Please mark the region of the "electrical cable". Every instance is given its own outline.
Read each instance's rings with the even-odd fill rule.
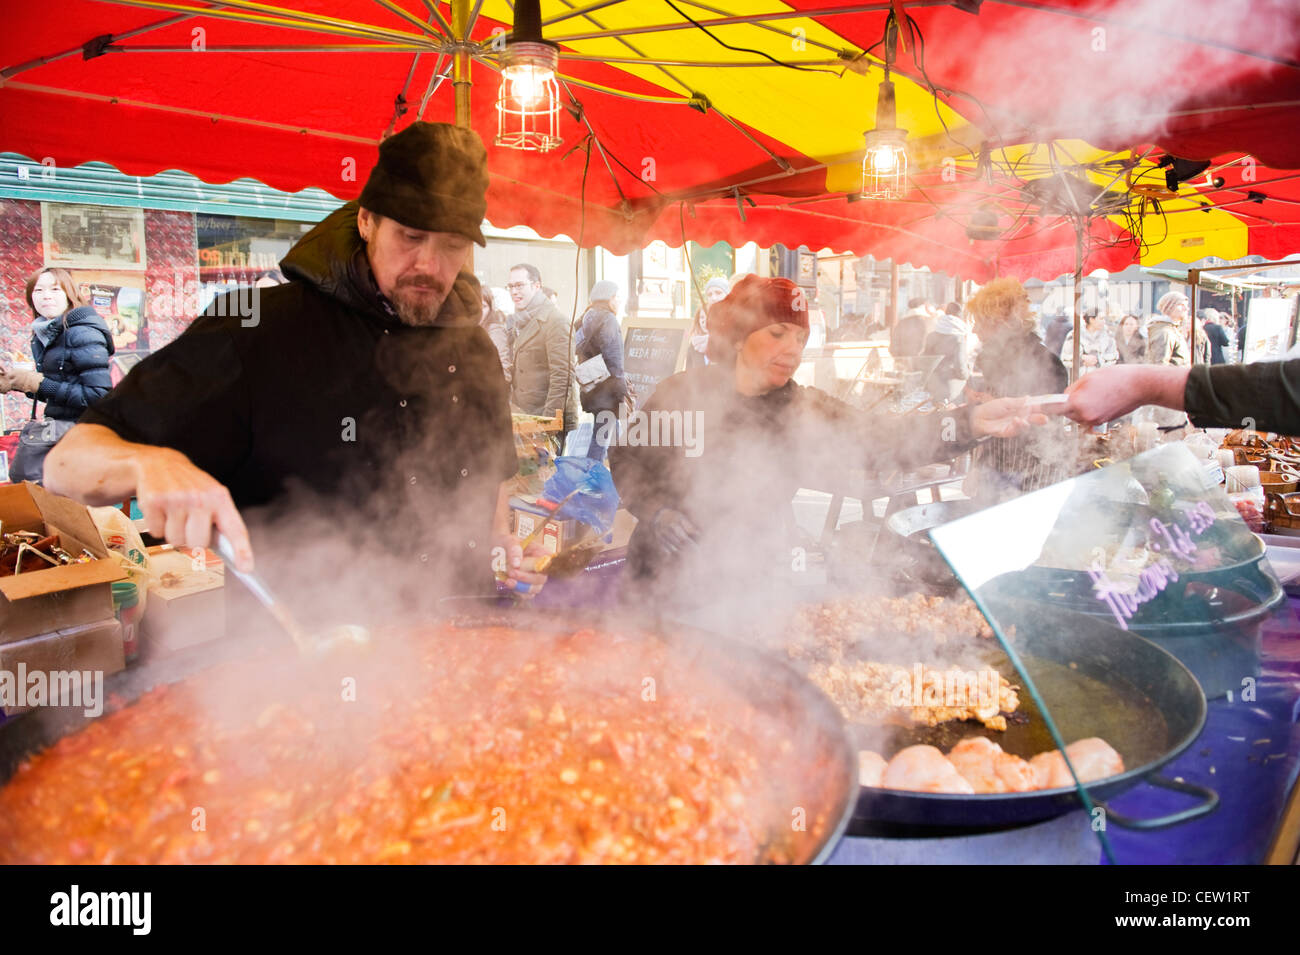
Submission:
[[[799,71],[823,73],[842,76],[844,71],[837,73],[833,70],[801,66],[783,61],[763,51],[751,48],[733,46],[722,40],[696,20],[691,17],[670,0],[664,0],[676,13],[723,47],[736,52],[744,52],[756,54],[769,60],[774,64]]]
[[[953,136],[939,107],[938,95],[940,90],[929,77],[924,64],[925,54],[925,44],[924,35],[917,21],[909,14],[904,11],[904,16],[913,33],[916,41],[912,58],[930,91],[936,114],[948,138],[954,143],[975,156],[979,154],[969,145],[962,143]],[[951,90],[943,89],[944,94],[951,97]],[[893,17],[895,13],[891,12],[889,16]]]
[[[684,216],[685,201],[679,201],[679,218],[680,232],[683,252],[689,276],[700,302],[700,306],[704,311],[707,319],[708,310],[706,300],[691,262],[685,231]],[[689,317],[692,324],[690,328],[694,329],[694,315]],[[707,335],[707,324],[705,331]]]
[[[570,320],[567,362],[568,369],[564,391],[564,409],[568,408],[575,371],[574,336],[578,315],[578,302],[583,293],[579,284],[581,261],[583,253],[582,243],[585,237],[586,191],[587,178],[590,165],[592,142],[588,142],[584,151],[585,157],[580,189],[580,221],[575,258],[574,285],[574,297]],[[569,434],[565,430],[560,450],[562,455],[564,450],[563,444]],[[562,409],[562,421],[565,415]],[[594,143],[594,134],[591,138]]]

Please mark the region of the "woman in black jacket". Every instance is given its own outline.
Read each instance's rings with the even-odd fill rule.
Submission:
[[[21,391],[33,399],[33,418],[37,401],[45,403],[44,418],[54,423],[41,431],[41,442],[22,441],[11,467],[12,480],[41,480],[44,456],[56,440],[71,427],[87,408],[112,388],[108,362],[114,350],[113,338],[103,318],[91,307],[83,304],[70,274],[64,269],[44,269],[31,276],[26,283],[26,299],[33,312],[32,337],[33,370],[13,369],[0,365],[0,392]]]
[[[1021,284],[1013,278],[993,279],[966,303],[982,348],[974,366],[982,384],[972,385],[983,398],[1049,395],[1063,393],[1070,379],[1063,362],[1039,339],[1028,296]],[[1010,438],[996,438],[983,444],[972,456],[972,467],[965,490],[968,495],[987,505],[1057,482],[1072,474],[1074,449],[1058,427],[1036,429]]]
[[[623,587],[625,600],[670,616],[712,605],[729,614],[757,601],[773,599],[802,567],[797,535],[792,534],[794,494],[801,488],[832,490],[858,485],[857,469],[890,472],[957,457],[987,435],[1015,435],[1026,427],[1024,402],[993,401],[939,415],[904,418],[860,411],[819,390],[793,383],[809,333],[808,309],[802,291],[788,279],[747,276],[709,312],[709,364],[665,378],[632,420],[627,433],[610,451],[611,470],[623,504],[639,521],[629,543]]]

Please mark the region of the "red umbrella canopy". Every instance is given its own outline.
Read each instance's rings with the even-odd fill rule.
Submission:
[[[508,31],[513,14],[504,0],[466,4],[474,53],[471,123],[489,145],[489,219],[498,226],[524,225],[624,252],[653,238],[774,242],[889,255],[977,277],[1071,269],[1075,228],[1016,211],[1024,170],[996,169],[997,189],[983,189],[973,167],[981,143],[1006,144],[1073,135],[1116,150],[1141,141],[1189,158],[1247,151],[1263,165],[1300,166],[1300,88],[1291,40],[1300,33],[1300,12],[1281,0],[1234,4],[1201,0],[860,3],[714,1],[715,5],[643,0],[545,0],[545,34],[561,46],[562,146],[540,155],[495,146],[497,74],[493,37]],[[417,118],[452,121],[451,37],[456,20],[449,6],[407,0],[207,4],[200,0],[50,0],[13,9],[0,42],[0,147],[63,166],[98,158],[134,175],[179,167],[215,183],[250,175],[286,191],[317,185],[346,199],[358,194],[384,134]],[[856,201],[864,130],[872,128],[890,10],[899,24],[896,66],[899,124],[910,131],[911,187],[904,202]],[[1083,225],[1091,267],[1122,267],[1125,223],[1097,216]],[[990,198],[1001,202],[999,239],[970,239],[967,219]]]
[[[1111,153],[1078,141],[1055,141],[1047,145],[988,150],[987,161],[962,156],[911,176],[911,188],[897,201],[869,201],[839,192],[803,197],[757,196],[745,201],[744,223],[733,199],[717,199],[697,202],[686,215],[687,227],[731,241],[776,242],[793,230],[811,246],[893,258],[981,281],[999,275],[1048,278],[1074,271],[1080,263],[1085,273],[1100,268],[1116,273],[1133,264],[1189,263],[1211,256],[1230,261],[1254,254],[1273,261],[1300,252],[1300,172],[1270,170],[1244,154],[1227,155],[1211,164],[1176,164],[1180,176],[1195,168],[1198,172],[1169,189],[1170,155],[1151,144]],[[663,216],[651,236],[678,243],[682,232],[677,216]],[[828,174],[831,179],[849,170],[833,166]]]

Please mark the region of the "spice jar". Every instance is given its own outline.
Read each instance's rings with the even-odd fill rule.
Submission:
[[[112,584],[112,596],[115,615],[121,625],[125,660],[129,663],[135,660],[139,653],[138,635],[140,619],[142,615],[137,584],[131,581],[120,581]]]

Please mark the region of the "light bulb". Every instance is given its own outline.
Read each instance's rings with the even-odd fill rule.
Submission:
[[[507,70],[507,78],[510,85],[509,96],[525,109],[535,106],[545,98],[547,84],[553,76],[553,71],[525,63]]]
[[[897,164],[897,158],[894,146],[886,145],[872,148],[870,158],[871,168],[875,173],[887,175],[893,172]]]

